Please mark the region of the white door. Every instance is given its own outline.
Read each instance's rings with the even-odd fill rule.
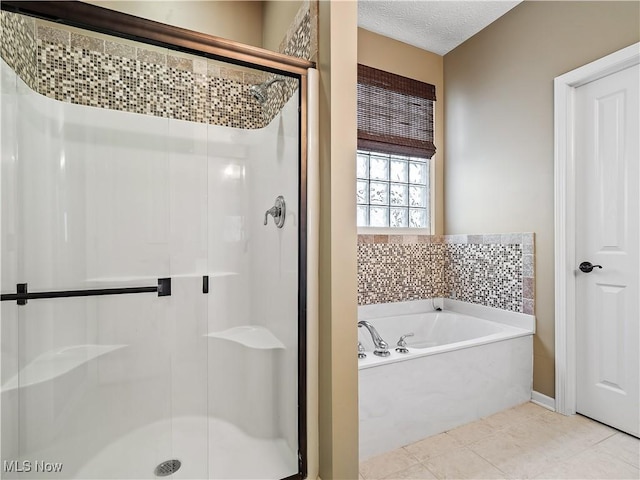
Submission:
[[[640,266],[639,206],[640,192],[639,146],[640,142],[639,111],[640,66],[636,65],[577,88],[575,99],[576,219],[576,312],[577,412],[637,436],[640,432],[639,332],[640,300],[639,270]],[[583,261],[600,266],[589,272],[588,266],[579,267]]]

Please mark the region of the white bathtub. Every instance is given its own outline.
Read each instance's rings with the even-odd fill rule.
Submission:
[[[387,357],[376,357],[370,334],[364,327],[358,329],[359,339],[365,347],[367,358],[359,360],[360,460],[385,452],[470,422],[530,400],[532,384],[532,336],[534,332],[535,317],[448,300],[443,303],[444,311],[433,311],[431,301],[408,302],[360,307],[359,320],[368,320],[389,345],[392,354]],[[395,352],[396,344],[400,336],[411,332],[415,335],[406,339],[409,354]]]

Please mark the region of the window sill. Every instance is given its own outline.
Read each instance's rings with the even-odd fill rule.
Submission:
[[[431,235],[430,229],[426,228],[405,228],[383,227],[357,227],[357,234],[360,235]]]

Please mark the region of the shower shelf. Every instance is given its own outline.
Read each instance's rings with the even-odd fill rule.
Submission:
[[[15,375],[2,385],[1,391],[5,392],[38,384],[55,379],[88,362],[93,359],[122,348],[128,345],[106,345],[86,344],[84,345],[76,345],[46,352],[39,356],[23,368]]]
[[[238,343],[246,347],[256,349],[285,349],[285,347],[279,339],[270,331],[267,328],[259,326],[239,326],[219,332],[210,333],[204,336],[212,338],[218,338]]]

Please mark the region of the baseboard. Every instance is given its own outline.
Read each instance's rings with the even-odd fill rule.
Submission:
[[[543,407],[551,411],[555,411],[555,399],[540,393],[536,391],[532,391],[531,398],[531,402]]]

